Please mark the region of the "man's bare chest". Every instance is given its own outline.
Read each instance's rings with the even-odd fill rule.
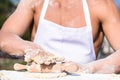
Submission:
[[[86,27],[86,22],[85,17],[83,12],[79,13],[79,12],[74,13],[70,12],[72,13],[66,12],[62,14],[58,13],[59,12],[55,13],[57,11],[50,11],[52,12],[48,11],[47,10],[46,15],[44,18],[52,22],[54,22],[54,23],[62,26],[65,27],[77,28]],[[96,18],[92,17],[92,14],[90,18],[91,19],[92,27],[93,38],[94,37],[95,37],[99,29],[99,23]],[[34,17],[35,27],[37,28],[39,23],[40,17],[40,11],[38,12],[36,12]]]

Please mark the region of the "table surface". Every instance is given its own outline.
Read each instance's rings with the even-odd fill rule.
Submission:
[[[34,77],[31,75],[28,76],[28,72],[12,71],[4,70],[0,70],[0,80],[120,80],[120,75],[114,74],[81,74],[80,76],[72,75],[68,75],[63,77],[57,78],[38,78]],[[29,74],[31,74],[30,72]]]

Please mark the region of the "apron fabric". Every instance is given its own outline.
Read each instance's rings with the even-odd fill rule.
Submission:
[[[94,50],[93,42],[92,29],[90,18],[89,11],[88,7],[87,2],[86,0],[82,0],[83,2],[83,6],[85,17],[86,22],[86,26],[84,26],[80,28],[70,28],[62,26],[51,21],[45,19],[45,16],[49,2],[49,0],[45,0],[44,3],[41,15],[39,22],[38,28],[35,36],[34,43],[38,44],[39,45],[46,51],[54,54],[58,56],[64,57],[65,59],[69,61],[73,61],[77,63],[83,64],[88,63],[95,60],[96,58]]]

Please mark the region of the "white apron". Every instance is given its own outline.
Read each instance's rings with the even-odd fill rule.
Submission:
[[[84,15],[85,13],[86,26],[85,26],[81,28],[70,28],[62,26],[53,22],[49,21],[45,19],[45,15],[49,2],[49,0],[45,0],[42,11],[41,16],[40,18],[37,32],[35,36],[34,43],[38,44],[39,45],[46,51],[51,52],[49,53],[54,53],[55,55],[64,57],[67,60],[73,61],[77,63],[84,64],[95,60],[96,58],[94,50],[93,41],[92,32],[92,28],[90,18],[88,7],[86,0],[81,0],[83,1]]]

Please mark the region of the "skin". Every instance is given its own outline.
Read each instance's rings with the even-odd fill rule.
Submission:
[[[31,30],[31,41],[33,41],[35,36],[38,25],[39,20],[44,0],[20,0],[20,2],[17,8],[13,14],[8,18],[1,29],[0,34],[0,48],[1,50],[6,52],[11,55],[22,55],[26,54],[24,52],[25,49],[33,48],[31,49],[39,48],[39,46],[29,41],[26,41],[20,38],[25,32],[29,27]],[[120,16],[119,12],[116,7],[113,1],[114,0],[87,0],[88,5],[90,13],[91,22],[92,26],[92,30],[94,49],[96,54],[96,58],[97,56],[103,40],[103,38],[105,35],[107,39],[114,50],[116,51],[120,49],[120,37],[118,37],[120,34]],[[83,9],[82,0],[73,0],[75,1],[69,0],[52,0],[49,5],[48,9],[46,13],[45,19],[49,20],[55,23],[66,27],[79,28],[85,26],[86,26],[86,24]],[[112,64],[117,64],[114,66],[119,66],[118,62],[120,61],[119,56],[120,58],[120,54],[119,54],[115,52],[115,53],[104,59],[93,62],[91,67],[94,68],[93,71],[99,70],[103,65],[108,65],[108,61],[110,66]],[[117,71],[120,71],[118,68],[119,67],[117,67]],[[20,46],[16,46],[16,44],[18,45],[22,45]],[[99,65],[99,66],[96,65],[100,64]]]

